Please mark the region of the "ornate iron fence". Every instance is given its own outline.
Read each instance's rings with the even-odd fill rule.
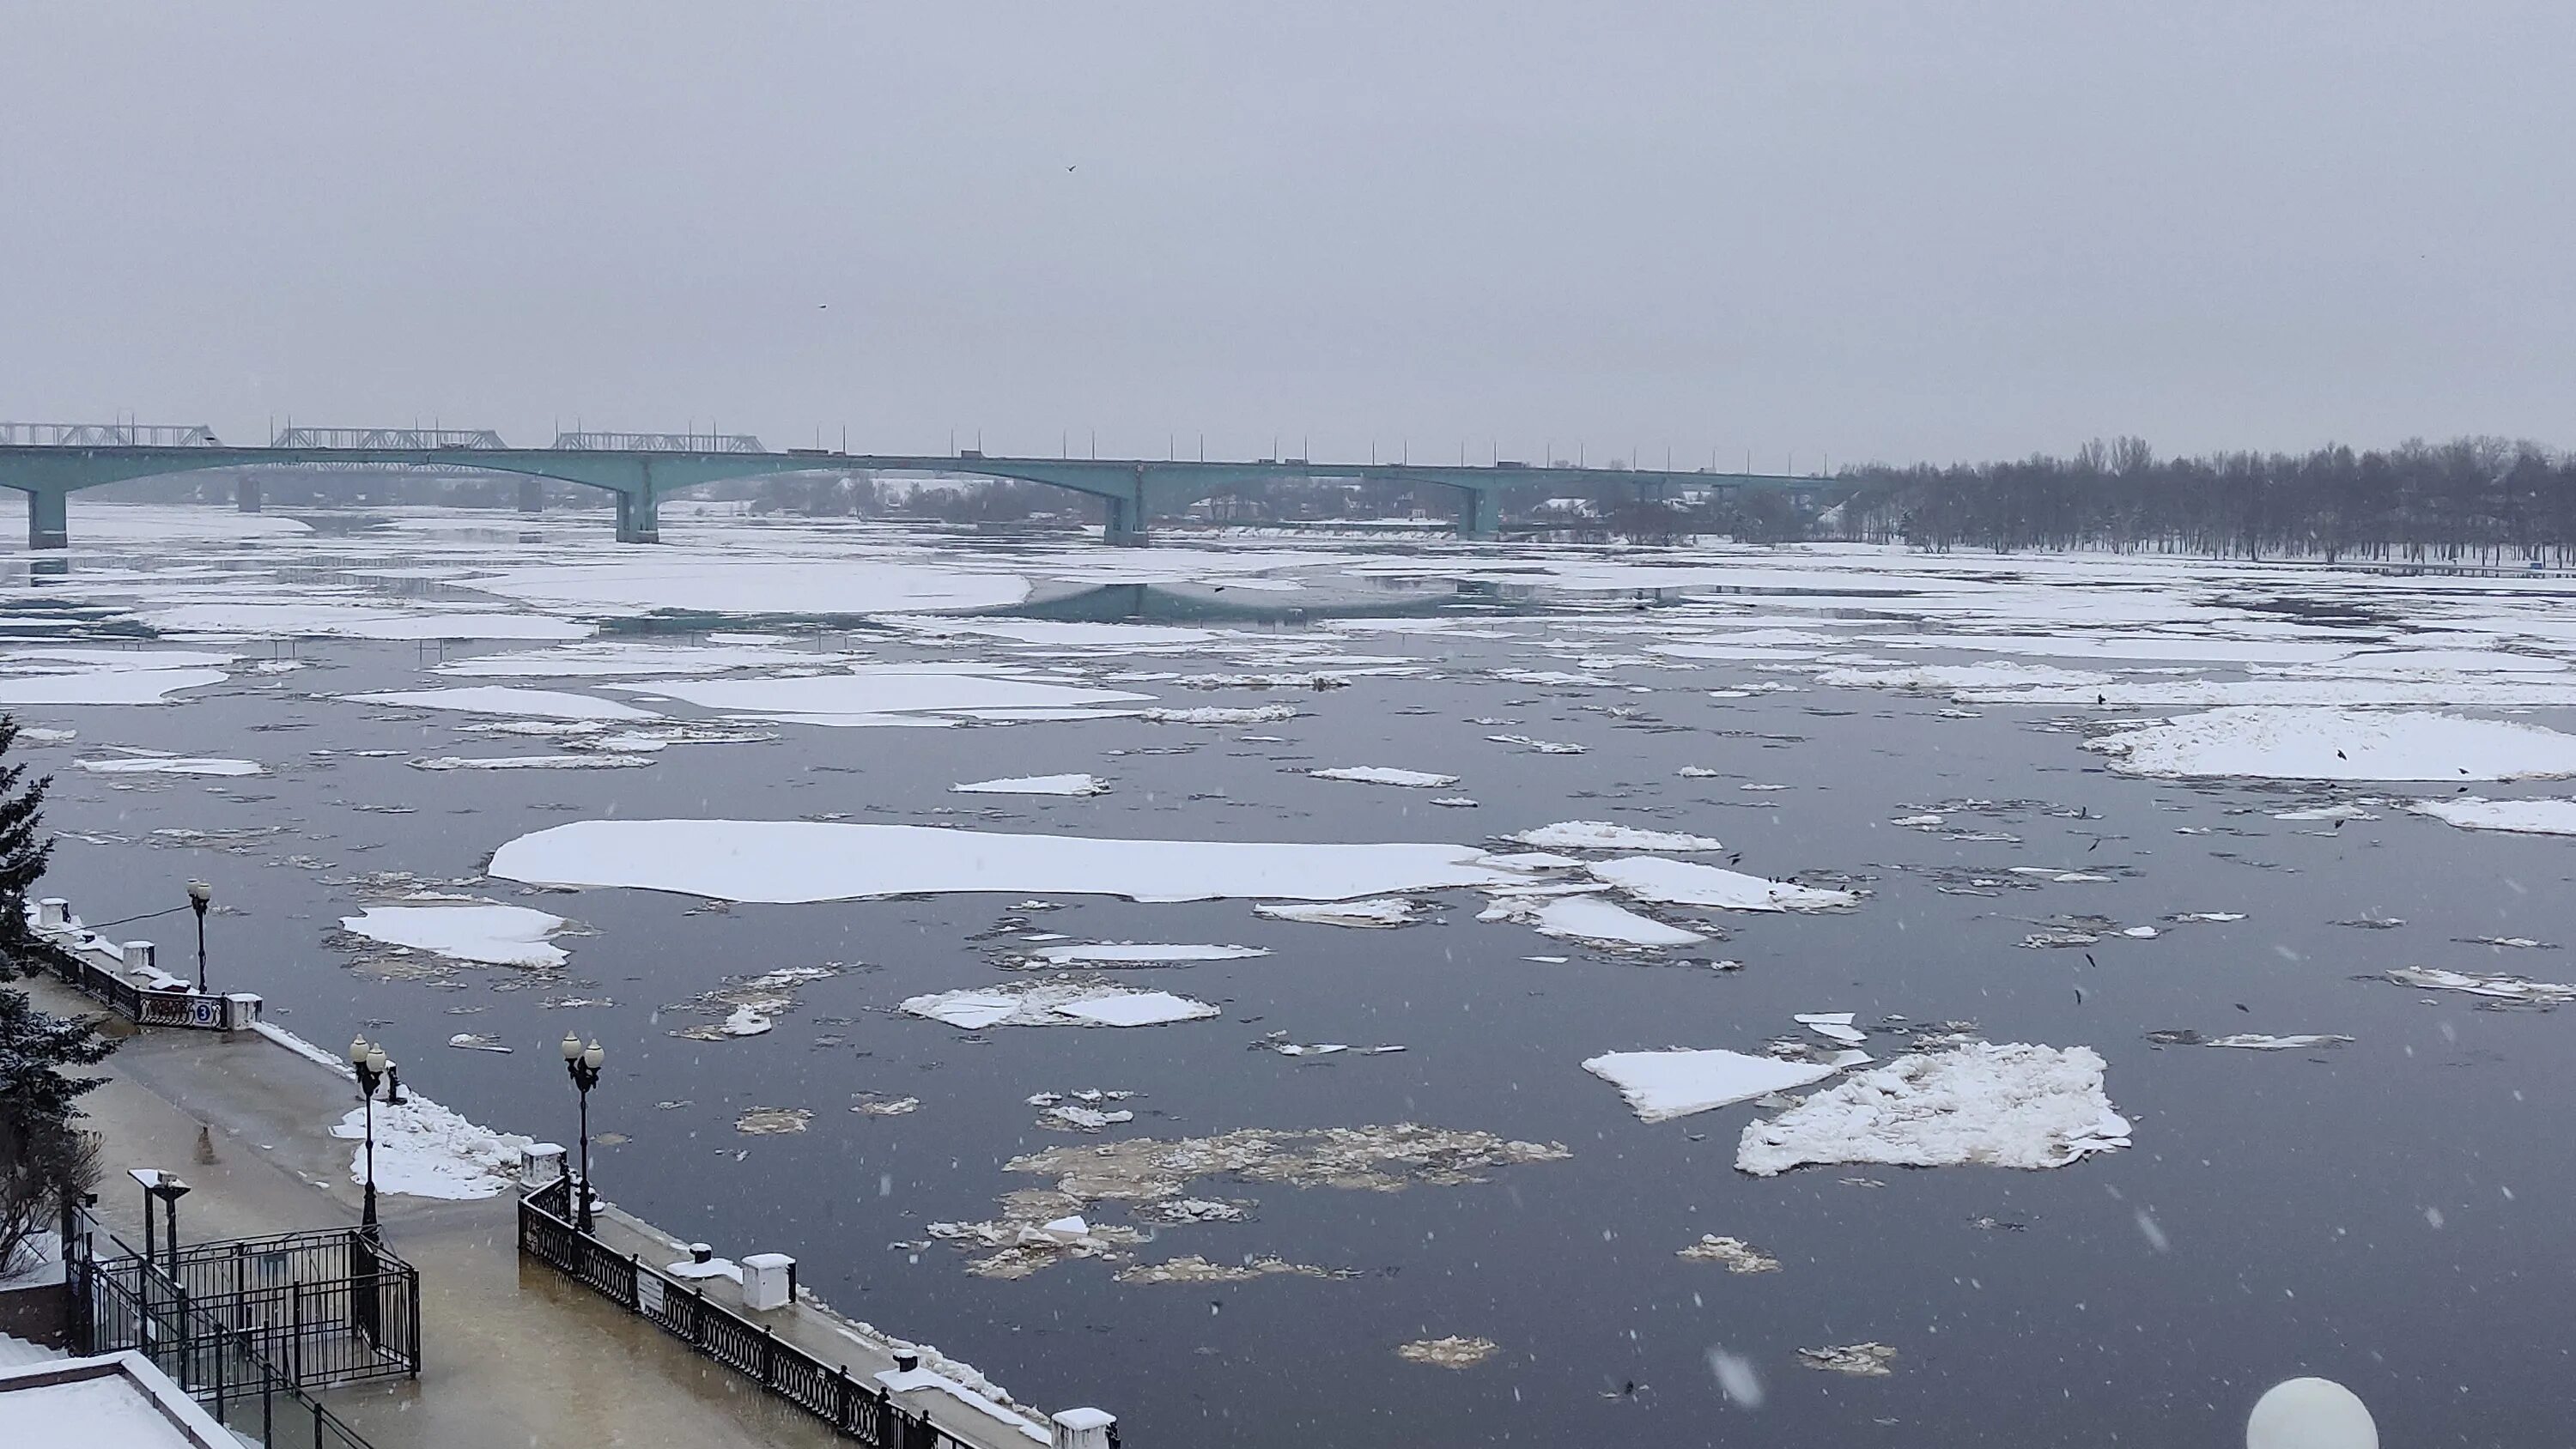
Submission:
[[[571,1181],[561,1178],[521,1197],[518,1214],[520,1249],[648,1321],[701,1354],[749,1377],[769,1392],[825,1422],[836,1434],[875,1449],[974,1449],[934,1424],[928,1416],[903,1409],[882,1386],[853,1379],[845,1365],[829,1364],[721,1304],[709,1301],[701,1289],[643,1264],[634,1255],[621,1255],[572,1225]]]

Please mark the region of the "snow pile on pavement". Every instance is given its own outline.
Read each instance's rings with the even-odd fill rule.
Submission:
[[[1600,821],[1566,821],[1526,830],[1506,838],[1544,850],[1591,850],[1707,852],[1725,848],[1717,839],[1698,835],[1636,828]]]
[[[547,943],[547,937],[567,925],[564,918],[525,907],[493,904],[445,904],[428,906],[378,906],[339,921],[343,929],[368,939],[468,962],[547,969],[561,967],[568,953]]]
[[[1649,856],[1634,856],[1588,865],[1588,873],[1637,899],[1665,904],[1766,912],[1826,910],[1856,904],[1853,893],[1778,882],[1710,866]]]
[[[1818,1082],[1834,1074],[1835,1068],[1825,1064],[1743,1054],[1731,1050],[1671,1050],[1608,1053],[1582,1062],[1584,1069],[1615,1085],[1643,1122],[1659,1122]]]
[[[2090,1049],[1971,1042],[1942,1053],[1910,1055],[1810,1096],[1772,1120],[1751,1122],[1740,1137],[1736,1164],[1742,1171],[1766,1177],[1806,1164],[1987,1165],[2032,1169],[2064,1166],[2087,1154],[2129,1145],[2131,1124],[2114,1109],[2103,1088],[2104,1059]]]
[[[1144,1026],[1203,1019],[1220,1015],[1217,1007],[1166,992],[1070,982],[1042,982],[943,992],[907,998],[899,1007],[908,1013],[973,1031],[998,1026]]]
[[[398,1107],[378,1103],[374,1110],[374,1177],[380,1192],[438,1199],[473,1199],[495,1196],[515,1184],[522,1151],[533,1139],[481,1128],[451,1110],[413,1093]],[[364,1141],[366,1108],[353,1108],[330,1130],[334,1137]],[[352,1182],[366,1181],[366,1148],[362,1145],[352,1154]]]
[[[493,857],[490,875],[531,884],[657,889],[741,902],[786,903],[857,899],[915,893],[1000,892],[1016,895],[1099,894],[1152,902],[1232,898],[1330,901],[1416,890],[1515,884],[1524,876],[1488,865],[1475,847],[1439,844],[1368,844],[1096,839],[1074,836],[991,833],[906,825],[718,820],[586,820],[534,832],[505,843]]]
[[[2534,725],[2428,712],[2376,713],[2333,708],[2240,706],[2211,710],[2093,739],[2085,747],[2114,757],[2116,769],[2138,774],[2183,777],[2225,776],[2320,780],[2503,780],[2576,775],[2576,737]]]

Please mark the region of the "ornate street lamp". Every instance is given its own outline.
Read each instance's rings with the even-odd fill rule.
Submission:
[[[349,1060],[358,1083],[365,1112],[365,1175],[361,1229],[371,1240],[378,1235],[377,1191],[373,1160],[374,1142],[372,1111],[377,1085],[394,1078],[396,1068],[380,1044],[370,1044],[362,1037],[354,1038],[349,1048]],[[399,1101],[394,1090],[388,1092],[389,1106]]]
[[[202,880],[191,880],[186,889],[196,918],[197,930],[198,994],[205,994],[207,989],[205,921],[212,897],[212,885]]]
[[[586,1235],[593,1229],[593,1200],[587,1119],[587,1095],[598,1082],[605,1052],[596,1038],[585,1047],[576,1034],[569,1032],[560,1045],[569,1075],[579,1094],[580,1106],[580,1169],[576,1227]]]

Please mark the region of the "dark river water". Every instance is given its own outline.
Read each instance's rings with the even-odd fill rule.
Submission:
[[[2567,978],[2564,952],[2471,945],[2464,937],[2572,938],[2566,843],[2462,830],[2390,809],[2336,828],[2268,813],[2372,791],[2122,777],[2081,746],[2094,711],[1992,706],[1964,718],[1943,697],[1821,687],[1729,700],[1704,690],[1795,676],[1723,661],[1641,677],[1651,694],[1495,680],[1488,668],[1572,668],[1515,642],[1384,634],[1344,649],[1424,660],[1428,671],[1327,692],[1151,690],[1173,705],[1300,704],[1286,723],[1190,729],[1116,719],[956,729],[782,727],[772,742],[673,746],[650,769],[429,773],[411,757],[548,748],[328,696],[423,685],[426,662],[524,645],[321,641],[235,647],[304,660],[297,673],[234,678],[179,708],[36,707],[21,717],[82,736],[40,751],[63,841],[49,885],[93,920],[154,907],[199,874],[216,884],[215,983],[266,995],[271,1020],[319,1044],[380,1035],[420,1089],[490,1127],[571,1141],[575,1103],[550,1044],[570,1026],[606,1044],[597,1177],[619,1205],[727,1254],[784,1250],[835,1307],[972,1363],[1027,1402],[1109,1408],[1133,1446],[1447,1443],[2209,1445],[2236,1443],[2253,1396],[2279,1378],[2317,1372],[2359,1390],[2391,1444],[2560,1443],[2572,1409],[2569,1016],[2487,1008],[2370,979],[2407,964]],[[1272,955],[1117,974],[1222,1006],[1222,1018],[1143,1030],[959,1030],[892,1011],[905,996],[1010,980],[988,938],[1019,893],[731,908],[645,891],[461,887],[579,922],[562,980],[472,966],[413,981],[360,964],[336,918],[393,898],[372,872],[471,882],[500,843],[566,821],[605,817],[795,818],[837,812],[862,820],[1166,839],[1473,842],[1559,820],[1595,819],[1719,836],[1750,871],[1866,890],[1857,910],[1811,915],[1672,914],[1727,937],[1680,953],[1620,954],[1479,920],[1476,892],[1440,892],[1433,922],[1368,931],[1256,918],[1243,900],[1161,905],[1069,896],[1030,927],[1082,940],[1238,943]],[[1751,1104],[1646,1125],[1579,1063],[1604,1051],[1686,1046],[1759,1051],[1802,1011],[1973,1023],[1984,1039],[2097,1048],[2135,1146],[2052,1171],[1814,1167],[1759,1180],[1731,1165]],[[1117,1284],[1105,1262],[1069,1260],[1017,1281],[980,1278],[926,1224],[993,1217],[1001,1194],[1043,1184],[1002,1164],[1062,1143],[1401,1121],[1563,1144],[1570,1156],[1392,1193],[1199,1180],[1192,1194],[1257,1202],[1248,1221],[1160,1228],[1137,1258],[1271,1256],[1355,1273],[1213,1284]],[[838,964],[758,1038],[691,1041],[700,993],[771,967]],[[115,785],[69,761],[108,743],[262,760],[268,777]],[[1136,1120],[1090,1139],[1040,1129],[1033,1092],[1131,1091]],[[1361,763],[1456,773],[1477,809],[1433,808],[1428,791],[1315,781],[1300,770]],[[2154,1045],[2158,1029],[2348,1034],[2342,1049],[2265,1052]],[[1100,773],[1113,793],[1066,799],[958,796],[951,782],[1065,771]],[[1811,1370],[1796,1350],[1872,1340],[1898,1350],[1886,1378]],[[1674,1256],[1705,1233],[1744,1238],[1784,1266],[1748,1275]],[[1458,1372],[1399,1359],[1398,1344],[1453,1335],[1493,1339],[1491,1359]],[[2019,944],[2058,916],[2164,931],[2057,950]],[[1052,613],[1190,612],[1190,601],[1141,587]],[[743,1136],[734,1123],[750,1107],[812,1108],[803,1134]],[[1255,1048],[1268,1033],[1406,1051],[1295,1058]],[[1544,756],[1490,742],[1481,718],[1586,751]],[[905,658],[905,638],[842,628],[801,637]],[[1760,1393],[1729,1398],[1711,1353],[1748,1362]],[[2010,866],[2080,867],[2109,883],[2036,883]],[[921,1099],[907,1116],[846,1111],[863,1094]],[[245,833],[215,845],[153,843],[162,828]],[[1928,809],[1982,841],[1889,824]],[[1228,668],[1146,655],[1096,670]],[[490,1034],[512,1055],[449,1050],[457,1031]],[[2170,923],[2186,912],[2243,912],[2236,923]]]

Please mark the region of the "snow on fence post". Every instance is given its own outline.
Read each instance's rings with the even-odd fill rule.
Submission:
[[[149,939],[123,942],[118,954],[128,972],[148,972],[156,969],[156,946]]]
[[[1097,1408],[1083,1407],[1058,1412],[1051,1417],[1052,1433],[1052,1449],[1110,1449],[1116,1418]]]
[[[59,896],[39,899],[36,925],[41,928],[63,929],[68,925],[68,900]]]

